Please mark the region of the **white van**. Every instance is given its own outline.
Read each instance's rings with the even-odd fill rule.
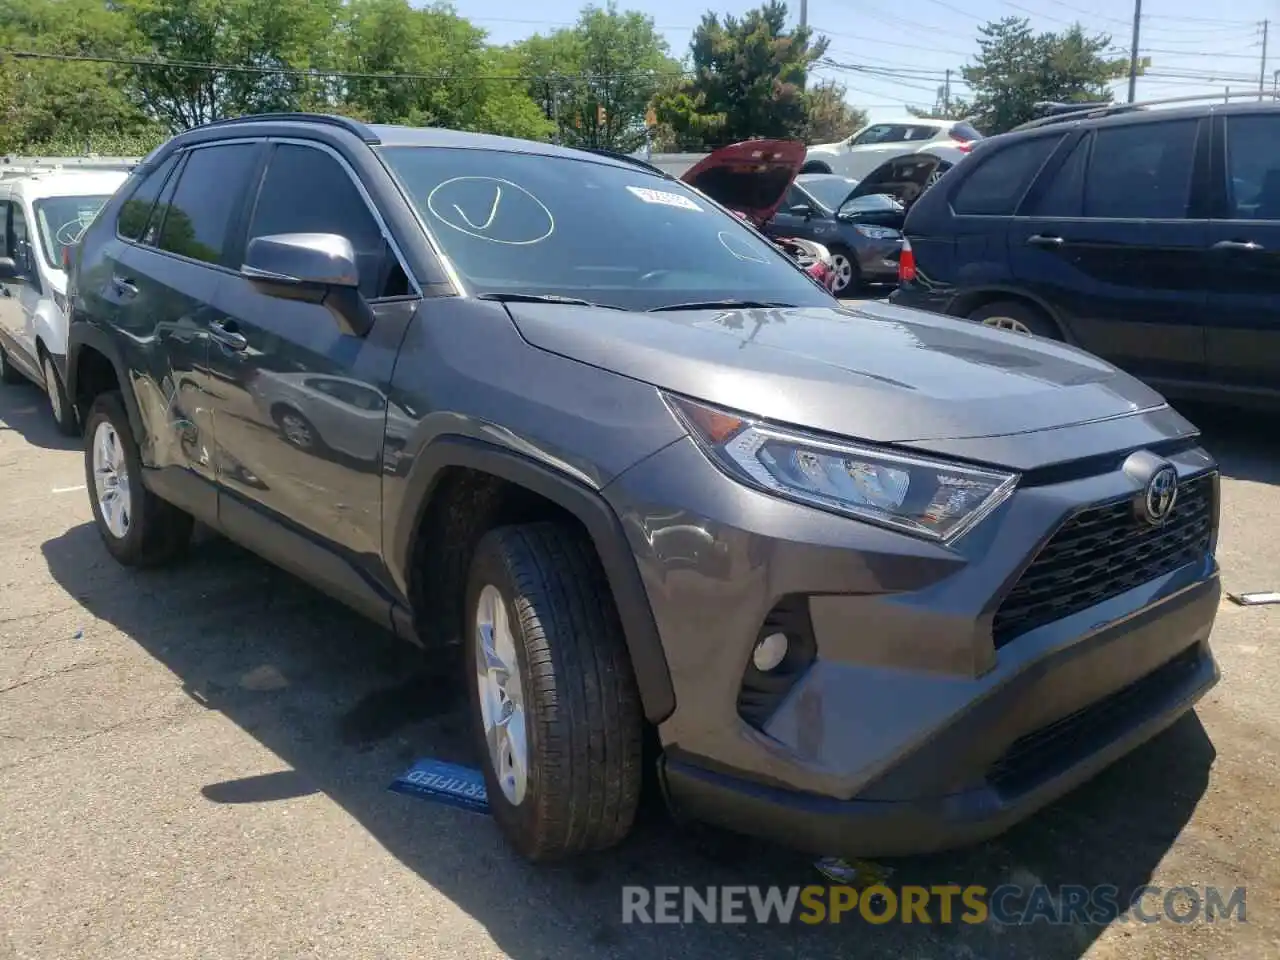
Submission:
[[[0,379],[11,384],[24,377],[45,388],[56,424],[63,433],[74,434],[78,427],[75,412],[65,393],[65,361],[67,330],[65,251],[79,240],[80,235],[128,176],[123,170],[40,174],[0,181]]]

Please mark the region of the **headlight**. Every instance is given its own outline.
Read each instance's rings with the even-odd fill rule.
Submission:
[[[779,496],[944,543],[953,542],[1008,498],[1016,487],[1018,474],[941,461],[857,443],[829,439],[746,419],[739,415],[668,394],[667,402],[714,463],[735,479]]]
[[[888,227],[856,224],[855,229],[858,233],[867,238],[876,240],[895,239],[901,236],[900,231]]]

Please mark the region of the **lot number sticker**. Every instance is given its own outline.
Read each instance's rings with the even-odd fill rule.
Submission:
[[[702,208],[687,197],[680,194],[627,185],[627,190],[646,203],[658,204],[690,210],[696,212],[702,212]]]

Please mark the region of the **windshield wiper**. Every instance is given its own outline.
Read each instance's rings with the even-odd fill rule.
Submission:
[[[477,294],[476,299],[503,302],[530,303],[544,303],[562,305],[573,305],[607,309],[621,310],[626,309],[615,305],[595,302],[584,299],[551,294],[540,295],[534,294],[495,292]]]
[[[738,299],[723,299],[721,300],[695,301],[672,304],[651,308],[648,312],[656,312],[690,310],[732,309],[779,308],[793,308],[795,304],[786,302]]]

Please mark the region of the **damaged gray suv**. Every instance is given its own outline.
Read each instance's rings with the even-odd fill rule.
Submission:
[[[645,777],[656,777],[677,813],[825,854],[898,855],[969,843],[1000,832],[1139,746],[1191,708],[1219,676],[1208,643],[1218,603],[1218,474],[1195,429],[1149,388],[1088,354],[1054,342],[877,303],[843,307],[755,229],[703,194],[640,163],[529,142],[306,115],[267,115],[220,122],[183,133],[146,159],[87,231],[75,253],[67,384],[84,430],[88,493],[105,548],[125,565],[175,561],[198,519],[436,655],[460,648],[490,804],[498,826],[522,855],[538,861],[611,846],[629,833]],[[777,185],[747,165],[725,171],[722,196],[763,205]]]

